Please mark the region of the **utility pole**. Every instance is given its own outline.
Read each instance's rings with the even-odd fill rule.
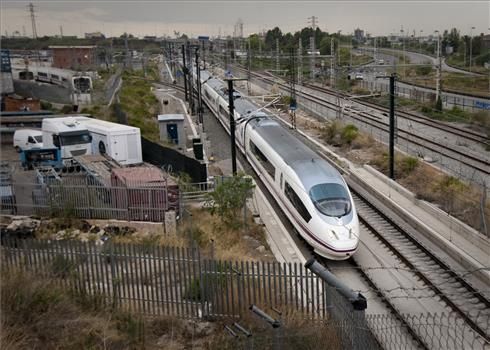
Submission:
[[[125,33],[125,68],[129,67],[132,68],[132,61],[129,53],[128,40],[128,35],[129,34]]]
[[[333,90],[335,83],[335,78],[334,74],[335,70],[335,63],[336,59],[334,47],[334,39],[335,38],[331,37],[331,50],[330,72],[330,88],[332,88]]]
[[[280,39],[276,38],[276,68],[275,68],[278,73],[276,74],[279,74],[280,69],[279,54],[280,56],[279,40]]]
[[[59,28],[60,28],[60,38],[63,39],[63,28],[61,24]]]
[[[436,106],[440,105],[442,110],[441,95],[441,70],[442,66],[441,45],[441,37],[439,31],[435,31],[438,35],[437,48],[437,60],[436,81]]]
[[[206,69],[205,52],[205,44],[204,40],[201,40],[201,49],[202,55],[203,67],[204,71]]]
[[[374,58],[375,64],[377,64],[377,60],[378,62],[377,57],[377,37],[375,37],[374,40]]]
[[[236,175],[237,171],[236,158],[236,152],[235,129],[234,107],[233,86],[233,80],[229,78],[228,82],[228,86],[229,108],[229,117],[230,127],[231,145],[232,167],[232,175]]]
[[[466,55],[467,49],[466,44],[466,40],[463,40],[464,50],[464,61],[463,66],[466,67]]]
[[[390,79],[390,103],[389,116],[390,120],[389,129],[389,177],[393,180],[395,180],[394,167],[394,146],[395,124],[395,74],[392,74],[389,79]]]
[[[423,38],[422,36],[423,30],[420,30],[419,33],[420,33],[419,38],[419,52],[422,53],[422,48],[421,50]]]
[[[350,37],[350,56],[349,69],[353,68],[352,67],[352,59],[353,43],[353,39],[351,34]],[[376,42],[376,37],[375,39],[375,44]]]
[[[262,41],[259,36],[259,55],[260,69],[264,68],[263,67],[262,62],[263,62],[262,51]]]
[[[233,85],[233,81],[242,80],[246,80],[239,78],[231,78],[229,79],[224,79],[228,81],[228,87],[229,109],[229,121],[230,127],[231,145],[232,167],[232,175],[236,175],[237,171],[236,156],[236,152],[235,129],[234,106]]]
[[[404,30],[402,25],[401,30],[402,47],[403,53],[403,73],[405,77],[406,71],[406,62],[405,49],[405,45]]]
[[[296,117],[295,112],[297,107],[296,96],[295,86],[296,72],[296,66],[294,49],[292,48],[291,47],[290,54],[290,70],[289,74],[290,92],[290,105],[289,107],[290,111],[291,127],[292,129],[296,129]]]
[[[471,26],[470,37],[470,50],[469,55],[470,53],[469,62],[469,70],[471,73],[472,69],[472,46],[473,34],[472,36],[473,29],[475,29],[474,25],[472,28]]]
[[[248,95],[252,94],[251,93],[250,78],[251,80],[251,53],[250,40],[247,40],[248,47],[247,48],[247,64],[247,87]]]
[[[194,115],[196,111],[195,110],[194,91],[192,75],[193,75],[193,63],[191,53],[190,43],[188,41],[187,44],[187,53],[189,60],[189,67],[188,72],[189,72],[188,76],[189,82],[188,80],[189,86],[189,97],[190,105],[191,115]]]
[[[311,49],[310,56],[310,79],[314,80],[315,76],[314,77],[315,59],[315,40],[313,36],[311,37],[310,38],[310,51]]]
[[[297,72],[298,76],[297,80],[298,84],[302,85],[303,63],[303,55],[302,42],[301,38],[299,38],[298,53],[298,67]]]
[[[182,44],[181,49],[182,50],[183,64],[184,83],[185,99],[185,101],[188,101],[188,97],[187,80],[187,73],[186,59],[185,46],[186,45]]]
[[[310,48],[311,52],[310,63],[310,77],[313,81],[314,77],[315,57],[316,53],[315,36],[317,25],[317,19],[319,19],[315,16],[313,16],[308,18],[310,24],[311,21],[311,27],[313,31],[313,33],[311,37],[310,38]]]
[[[36,27],[35,14],[34,6],[31,2],[28,6],[28,7],[30,14],[32,29],[33,35],[33,39],[37,39],[37,31]]]
[[[197,76],[197,84],[198,104],[198,119],[200,124],[202,125],[203,123],[202,103],[201,86],[201,81],[200,77],[201,77],[200,71],[199,58],[199,50],[198,46],[195,50],[195,60]]]

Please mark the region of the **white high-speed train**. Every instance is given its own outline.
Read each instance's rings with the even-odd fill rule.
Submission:
[[[295,228],[306,241],[319,255],[336,260],[347,259],[356,251],[359,241],[359,224],[357,214],[352,197],[343,178],[337,170],[279,124],[250,101],[241,97],[235,90],[234,97],[237,145],[265,184]],[[228,91],[225,82],[213,77],[206,71],[201,71],[202,95],[203,99],[229,133]]]

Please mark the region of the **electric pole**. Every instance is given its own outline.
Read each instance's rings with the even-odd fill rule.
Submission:
[[[200,74],[199,55],[199,48],[195,48],[195,60],[197,76],[197,85],[198,103],[198,107],[197,105],[198,111],[198,119],[200,124],[202,125],[203,123],[202,105],[201,84]]]
[[[295,113],[297,106],[296,97],[295,84],[296,74],[296,70],[295,53],[293,48],[291,48],[290,53],[290,69],[289,73],[290,95],[290,105],[289,107],[290,111],[291,127],[292,129],[296,129],[296,117]]]
[[[315,40],[313,36],[311,37],[310,38],[310,51],[311,49],[310,56],[310,79],[312,79],[313,80],[315,76],[314,77],[315,59]]]
[[[259,46],[259,58],[260,66],[259,66],[261,70],[263,68],[262,61],[263,63],[262,50],[262,40],[259,36],[259,42],[258,40]]]
[[[232,167],[232,175],[236,175],[237,171],[236,154],[235,128],[234,106],[233,85],[233,81],[242,80],[246,80],[239,78],[232,78],[228,79],[224,79],[228,82],[228,87],[229,109],[229,123],[230,127],[231,145]]]
[[[37,39],[37,33],[35,17],[34,5],[31,2],[28,6],[28,7],[30,14],[32,29],[33,35],[33,39]]]
[[[247,87],[248,95],[252,94],[251,93],[250,81],[251,77],[251,51],[250,44],[250,40],[251,39],[247,40],[248,45],[247,56],[248,65],[247,66]]]
[[[441,88],[441,70],[442,66],[441,45],[441,37],[439,31],[436,31],[438,35],[437,48],[437,60],[436,81],[436,109],[442,110]]]
[[[60,27],[60,38],[63,39],[63,28],[61,24]]]
[[[189,97],[190,105],[191,115],[195,115],[195,109],[194,92],[193,81],[192,77],[193,73],[193,63],[191,53],[190,43],[188,41],[187,43],[187,53],[189,64],[188,72],[189,72],[188,76],[189,92]]]
[[[394,167],[394,146],[395,124],[395,112],[394,114],[395,104],[394,100],[395,98],[395,74],[392,74],[389,79],[390,83],[390,105],[389,114],[390,118],[389,131],[389,177],[393,180],[395,180]]]
[[[303,55],[302,42],[301,38],[299,38],[298,55],[298,68],[297,70],[298,74],[298,78],[297,80],[298,84],[302,84],[303,64]]]
[[[314,77],[315,58],[316,52],[315,37],[317,25],[317,16],[313,16],[308,18],[310,24],[311,21],[311,27],[313,31],[313,33],[311,37],[310,38],[310,48],[311,52],[310,63],[310,77],[313,81]]]
[[[335,38],[331,37],[331,47],[330,52],[331,50],[330,73],[330,88],[332,88],[333,90],[335,83],[335,78],[334,74],[335,70],[335,63],[336,59],[334,47],[334,39]]]
[[[188,97],[187,80],[187,73],[186,59],[185,46],[186,45],[182,44],[181,49],[182,50],[183,64],[184,83],[185,99],[187,101],[188,101]]]
[[[471,73],[472,69],[472,43],[473,37],[472,33],[474,28],[475,30],[475,27],[471,27],[470,36],[470,44],[469,61],[469,70]]]
[[[280,39],[276,38],[276,68],[277,74],[279,74],[280,68],[279,56],[280,54],[279,44],[279,40]]]

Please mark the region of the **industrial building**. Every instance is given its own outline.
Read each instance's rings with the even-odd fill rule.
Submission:
[[[78,70],[88,69],[96,64],[96,46],[51,46],[49,47],[52,51],[53,61],[52,66],[58,68]]]

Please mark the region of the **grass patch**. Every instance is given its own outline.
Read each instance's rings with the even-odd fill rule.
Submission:
[[[354,124],[349,124],[342,126],[338,121],[334,121],[322,130],[322,138],[329,144],[340,147],[345,146],[350,146],[356,139],[359,135],[358,129]]]
[[[142,72],[133,72],[125,71],[122,76],[123,82],[119,95],[121,108],[125,113],[127,117],[129,125],[140,128],[141,135],[153,141],[159,141],[159,129],[156,117],[160,109],[159,101],[154,95],[152,91],[152,87],[151,83],[145,80]],[[157,74],[152,68],[149,75]]]
[[[64,289],[56,279],[43,277],[32,273],[2,269],[1,310],[2,314],[0,340],[3,349],[149,349],[179,349],[196,347],[211,342],[207,338],[213,338],[214,325],[206,324],[211,331],[201,332],[192,330],[204,327],[193,327],[197,322],[181,320],[170,316],[152,317],[148,318],[105,307],[97,298],[79,294]]]
[[[394,168],[395,170],[395,178],[400,179],[405,178],[415,171],[415,170],[419,164],[419,160],[415,157],[407,156],[396,153],[395,156]],[[372,160],[371,164],[375,166],[378,170],[387,175],[389,171],[389,156],[387,152],[382,152],[384,153],[379,154]]]

